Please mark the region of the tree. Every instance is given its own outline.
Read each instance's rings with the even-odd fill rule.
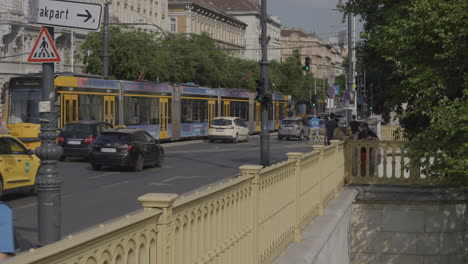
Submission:
[[[365,54],[366,69],[377,69],[382,73],[374,72],[371,80],[376,88],[375,92],[381,99],[386,98],[386,107],[396,109],[402,124],[410,140],[408,150],[412,157],[422,157],[422,159],[413,159],[418,165],[429,168],[434,174],[441,175],[468,176],[468,117],[467,113],[468,93],[468,74],[466,70],[467,53],[466,48],[467,30],[467,1],[451,0],[415,0],[411,1],[395,0],[350,0],[346,11],[361,15],[365,22],[364,44],[360,48]]]

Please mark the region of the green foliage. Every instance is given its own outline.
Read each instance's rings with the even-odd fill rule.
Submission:
[[[362,16],[365,21],[365,42],[359,49],[364,55],[366,68],[371,72],[370,80],[375,88],[374,93],[379,101],[388,109],[394,108],[399,113],[399,117],[411,142],[408,151],[412,157],[426,157],[419,162],[435,174],[459,176],[468,176],[467,118],[468,86],[468,74],[466,70],[467,54],[466,45],[468,22],[467,14],[468,2],[456,0],[415,0],[411,1],[395,0],[351,0],[347,10]],[[429,157],[436,158],[432,161]]]
[[[113,79],[121,79],[132,80],[137,79],[141,70],[145,69],[144,80],[179,83],[193,82],[203,86],[214,87],[239,88],[251,90],[256,90],[256,81],[260,76],[260,66],[257,61],[241,59],[229,55],[230,50],[223,50],[216,42],[207,35],[170,35],[164,38],[144,32],[133,31],[120,27],[110,27],[110,64],[109,71]],[[300,52],[296,50],[293,57],[288,58],[283,64],[272,60],[269,65],[269,90],[274,92],[292,95],[293,99],[309,98],[314,85],[314,77],[310,74],[304,74]],[[102,33],[91,33],[80,48],[79,58],[85,63],[85,72],[96,74],[102,74]],[[324,94],[318,97],[323,98]]]

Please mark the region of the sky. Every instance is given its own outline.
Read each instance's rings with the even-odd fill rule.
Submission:
[[[347,30],[347,23],[341,23],[343,15],[337,10],[335,10],[339,0],[267,0],[267,8],[270,15],[279,17],[283,27],[293,28],[301,28],[310,33],[315,32],[321,39],[329,41],[329,37],[335,37],[339,31]],[[359,32],[360,24],[356,18],[356,30]],[[346,0],[343,1],[345,4]]]

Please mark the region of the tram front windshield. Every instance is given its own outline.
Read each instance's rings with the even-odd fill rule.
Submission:
[[[8,122],[12,124],[21,123],[34,123],[39,124],[39,102],[42,97],[40,86],[35,86],[39,83],[35,82],[33,86],[33,81],[29,80],[31,84],[27,87],[18,85],[19,81],[23,82],[19,84],[26,82],[22,80],[15,80],[15,81],[10,88],[10,95],[9,120]]]

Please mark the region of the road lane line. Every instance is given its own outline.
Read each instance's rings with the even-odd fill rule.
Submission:
[[[150,185],[157,186],[168,186],[171,184],[161,183],[150,183]]]
[[[112,184],[104,186],[101,188],[106,188],[122,184],[126,184],[129,182],[127,181],[122,181],[124,182],[119,182]]]
[[[110,172],[108,173],[102,174],[90,177],[87,178],[92,179],[93,179],[102,177],[110,175],[119,174],[121,173],[119,172]]]
[[[34,203],[33,203],[26,205],[14,208],[15,209],[22,209],[27,208],[32,206],[36,206],[37,204],[37,202],[36,202]]]
[[[200,178],[200,176],[175,176],[177,177],[173,177],[162,181],[163,183],[179,179],[185,179]]]

